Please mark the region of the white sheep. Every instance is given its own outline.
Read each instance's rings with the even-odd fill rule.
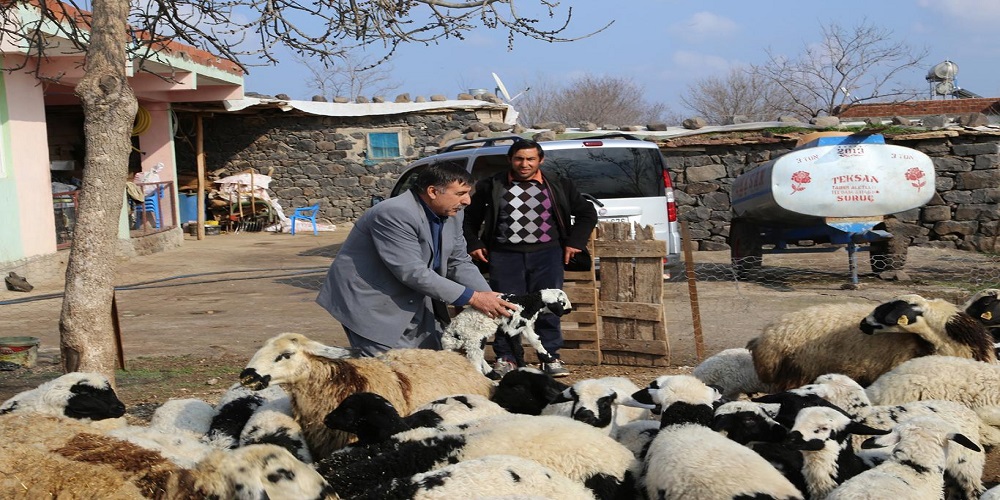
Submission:
[[[434,427],[440,429],[445,427],[466,424],[470,422],[489,417],[510,414],[507,410],[484,396],[476,394],[457,394],[435,400],[416,408],[406,419],[411,427]]]
[[[802,493],[787,479],[760,455],[708,428],[713,418],[713,405],[719,398],[719,393],[693,376],[677,375],[658,377],[649,387],[634,394],[634,404],[662,407],[661,429],[648,448],[643,464],[644,476],[639,480],[648,498],[671,499],[756,497],[782,499],[802,499]]]
[[[542,411],[542,415],[558,415],[574,419],[603,430],[610,435],[615,435],[619,427],[632,421],[650,418],[650,413],[648,409],[622,406],[639,387],[629,379],[622,377],[604,377],[596,379],[586,379],[578,381],[557,395]]]
[[[938,355],[962,357],[995,363],[996,359],[992,337],[981,322],[950,302],[942,299],[928,299],[918,295],[910,294],[897,297],[876,307],[860,324],[861,330],[867,334],[881,335],[887,332],[915,334],[933,346],[933,353]]]
[[[138,425],[130,425],[107,431],[107,435],[123,441],[127,441],[144,449],[154,451],[164,458],[183,468],[193,468],[202,460],[208,457],[216,448],[187,432],[173,432],[163,429]]]
[[[323,424],[324,417],[346,397],[356,392],[369,391],[382,395],[401,411],[407,414],[419,406],[447,395],[468,393],[490,396],[495,384],[484,376],[463,357],[455,352],[418,349],[395,349],[373,358],[346,358],[349,350],[322,345],[299,334],[285,333],[268,340],[253,356],[239,377],[243,386],[259,391],[273,384],[281,385],[290,396],[295,418],[301,425],[313,457],[323,457],[348,443],[351,435],[327,429]]]
[[[561,316],[571,311],[572,305],[566,293],[559,289],[544,289],[539,291],[522,295],[502,294],[503,299],[518,306],[509,317],[500,316],[492,318],[475,309],[467,308],[455,316],[444,330],[441,341],[443,348],[463,352],[470,362],[485,375],[495,379],[499,378],[484,357],[484,351],[487,340],[495,334],[503,334],[513,337],[523,334],[542,360],[547,361],[552,357],[543,346],[535,329],[535,322],[540,315],[549,313]]]
[[[635,420],[617,428],[611,437],[631,451],[636,458],[640,460],[645,454],[649,444],[659,432],[660,422],[656,420]]]
[[[466,460],[407,478],[394,480],[377,486],[367,494],[365,498],[410,498],[416,500],[450,500],[460,498],[541,498],[555,500],[580,500],[595,499],[594,494],[579,482],[569,479],[550,468],[528,459],[507,455],[491,455],[479,458]]]
[[[517,456],[535,461],[571,479],[584,483],[601,499],[632,489],[631,477],[627,472],[635,460],[631,452],[594,427],[558,416],[534,416],[513,414],[489,417],[442,431],[426,428],[413,429],[396,433],[384,441],[373,444],[343,448],[318,461],[317,468],[341,497],[351,497],[393,479],[401,479],[453,463],[497,454]],[[403,420],[391,405],[380,403],[374,398],[346,398],[335,411],[342,415],[352,414],[357,422],[376,422],[386,427],[405,427]]]
[[[195,439],[202,439],[210,429],[213,417],[215,417],[215,408],[210,404],[202,400],[194,398],[186,398],[184,399],[170,399],[166,401],[155,410],[150,420],[149,427],[168,434],[184,434]]]
[[[886,461],[873,468],[859,474],[841,484],[827,496],[827,500],[855,500],[861,498],[896,498],[937,500],[944,497],[944,474],[946,455],[951,446],[949,441],[976,451],[982,450],[964,436],[956,432],[952,424],[933,416],[920,416],[903,422],[894,427],[890,434],[877,438],[872,438],[877,444],[891,446],[891,450]]]
[[[117,396],[106,376],[95,373],[71,372],[44,383],[33,389],[22,392],[13,396],[0,405],[0,415],[12,413],[24,413],[48,415],[84,420],[102,420],[122,417],[125,413],[125,406]]]
[[[731,348],[719,352],[706,359],[693,368],[692,375],[701,380],[706,384],[720,387],[723,398],[734,399],[743,394],[748,394],[772,392],[774,388],[762,382],[755,371],[752,355],[747,348]]]
[[[1000,364],[982,362],[969,359],[946,356],[930,356],[914,359],[902,364],[880,377],[864,390],[874,404],[891,405],[926,399],[955,401],[972,408],[984,423],[994,427],[1000,426]],[[983,431],[983,439],[987,442],[993,442],[996,434]]]

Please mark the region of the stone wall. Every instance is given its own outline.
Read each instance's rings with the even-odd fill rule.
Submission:
[[[447,110],[399,115],[360,117],[332,117],[286,113],[274,110],[266,110],[253,114],[217,114],[204,121],[206,172],[222,170],[224,176],[254,168],[257,173],[272,175],[271,189],[287,215],[292,208],[320,203],[320,218],[334,223],[353,222],[369,207],[373,196],[387,196],[403,168],[411,161],[435,152],[444,141],[459,138],[472,138],[497,133],[481,121],[476,111]],[[400,131],[400,158],[388,160],[370,160],[365,157],[368,132]],[[178,148],[178,165],[196,165],[190,148]]]
[[[926,206],[895,215],[892,232],[897,237],[909,239],[909,244],[1000,253],[1000,137],[993,134],[973,135],[946,132],[888,138],[886,142],[920,150],[932,158],[936,172],[936,194]],[[728,250],[727,240],[731,216],[730,191],[734,178],[743,172],[791,150],[794,146],[794,138],[763,138],[757,142],[743,141],[715,144],[709,138],[701,145],[687,139],[681,147],[665,141],[661,146],[673,179],[681,219],[688,222],[691,236],[701,250]]]

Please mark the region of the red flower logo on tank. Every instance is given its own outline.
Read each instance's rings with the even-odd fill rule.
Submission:
[[[919,193],[920,189],[926,185],[926,181],[922,180],[925,176],[924,172],[920,168],[914,167],[907,170],[905,174],[905,178],[910,181],[912,186],[917,188]]]
[[[809,172],[803,171],[798,171],[794,173],[791,176],[793,192],[789,194],[793,194],[796,192],[805,190],[806,188],[805,184],[811,183],[811,178]]]

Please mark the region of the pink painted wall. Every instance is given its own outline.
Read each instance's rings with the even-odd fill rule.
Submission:
[[[37,196],[30,193],[51,193],[51,180],[49,166],[47,133],[45,119],[43,88],[32,75],[21,72],[5,73],[6,100],[9,118],[10,154],[12,165],[8,165],[9,173],[14,179],[18,196],[17,209],[23,258],[56,252],[55,224],[51,196]],[[10,64],[15,64],[14,56],[6,56]]]
[[[160,182],[174,181],[174,189],[173,196],[164,200],[161,208],[166,218],[169,214],[173,214],[172,220],[177,222],[178,218],[174,207],[177,207],[176,178],[176,172],[171,117],[168,103],[148,102],[140,101],[139,105],[149,111],[151,119],[151,124],[147,131],[139,136],[139,148],[143,153],[141,162],[143,171],[150,171],[159,163],[163,163],[164,167],[159,173]]]

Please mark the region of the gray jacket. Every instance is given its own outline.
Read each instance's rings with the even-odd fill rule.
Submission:
[[[415,193],[408,192],[372,206],[357,221],[332,263],[316,301],[347,328],[369,340],[394,346],[420,307],[427,307],[430,314],[428,297],[451,303],[458,299],[467,287],[479,291],[490,291],[489,286],[468,255],[462,231],[463,213],[447,219],[442,228],[442,275],[430,269],[433,253],[429,224],[422,204]]]

